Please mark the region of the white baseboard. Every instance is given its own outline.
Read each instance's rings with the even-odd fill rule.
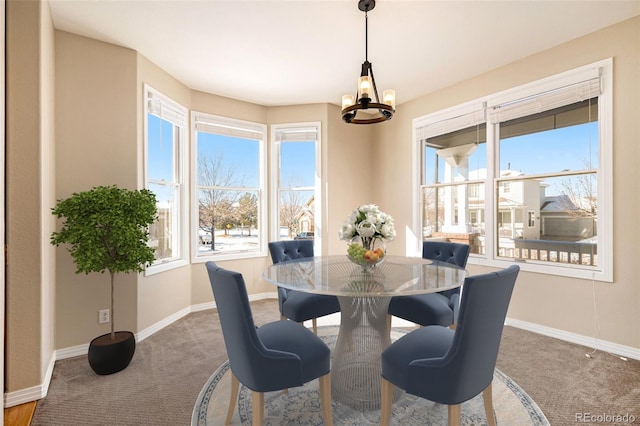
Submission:
[[[52,356],[48,365],[43,384],[13,392],[7,393],[4,394],[4,408],[8,408],[41,399],[46,397],[53,372],[56,357]]]
[[[192,312],[191,307],[186,307],[177,312],[146,328],[136,333],[136,342],[141,342],[152,335],[164,328],[168,326]]]
[[[610,342],[599,339],[565,331],[528,322],[515,319],[507,318],[505,324],[511,326],[572,343],[577,344],[627,358],[640,360],[640,349]]]

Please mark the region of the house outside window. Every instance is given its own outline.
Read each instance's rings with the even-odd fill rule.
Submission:
[[[612,163],[612,103],[611,99],[612,60],[605,60],[414,120],[414,146],[419,147],[419,181],[417,186],[421,202],[416,208],[416,226],[423,238],[441,238],[469,244],[471,249],[470,263],[504,266],[504,262],[520,261],[524,270],[612,281],[612,211],[611,207]]]
[[[238,120],[193,111],[192,116],[193,133],[192,164],[192,179],[194,183],[194,199],[192,205],[193,224],[191,238],[194,261],[205,261],[214,258],[218,260],[262,256],[266,254],[266,215],[265,186],[266,180],[265,145],[266,125]]]
[[[151,274],[187,264],[187,252],[185,240],[186,230],[186,214],[187,192],[185,188],[186,177],[184,164],[186,160],[185,148],[187,144],[187,122],[188,110],[146,84],[144,88],[145,110],[145,148],[144,152],[145,178],[145,187],[157,196],[158,221],[149,227],[149,245],[154,248],[156,261],[145,272]]]
[[[319,251],[320,235],[315,232],[320,221],[321,203],[320,178],[320,122],[304,123],[280,124],[271,126],[272,178],[272,204],[275,208],[272,213],[272,220],[274,233],[272,240],[314,239],[316,251]]]

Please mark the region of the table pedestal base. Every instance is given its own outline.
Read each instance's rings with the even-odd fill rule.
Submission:
[[[380,392],[381,384],[381,352],[391,344],[390,331],[387,327],[386,314],[391,297],[346,297],[338,296],[341,309],[341,321],[331,368],[332,398],[337,401],[360,411],[365,411],[379,409],[381,398]],[[401,392],[397,388],[394,392],[394,400],[398,398]]]

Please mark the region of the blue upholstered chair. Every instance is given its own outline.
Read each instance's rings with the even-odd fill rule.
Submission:
[[[296,322],[301,323],[305,321],[312,320],[312,328],[317,335],[317,323],[316,318],[328,315],[333,313],[340,312],[340,308],[338,300],[336,296],[320,295],[290,290],[280,287],[278,289],[278,298],[280,314],[282,319],[287,318]],[[313,240],[289,240],[283,241],[270,242],[268,245],[273,264],[296,259],[314,257]]]
[[[235,408],[240,382],[252,391],[252,399],[253,425],[263,425],[264,393],[300,386],[319,377],[322,410],[324,425],[332,425],[330,378],[330,350],[324,342],[303,326],[291,321],[276,321],[257,328],[254,323],[244,280],[241,274],[218,267],[216,263],[209,261],[206,265],[221,325],[232,374],[231,397],[225,425],[230,423]]]
[[[423,326],[433,325],[452,326],[457,322],[460,297],[460,287],[451,290],[435,293],[417,295],[392,297],[388,310],[389,315],[401,318]],[[470,245],[441,241],[423,241],[422,258],[427,259],[445,261],[464,268],[466,265],[470,250]]]
[[[482,392],[486,414],[489,425],[496,425],[492,401],[492,382],[506,314],[519,269],[516,264],[500,271],[467,277],[464,284],[464,296],[461,301],[458,323],[455,330],[439,326],[427,326],[411,332],[390,345],[382,354],[381,425],[388,425],[391,413],[393,389],[394,385],[413,395],[439,403],[448,405],[449,425],[460,424],[460,404],[474,397]]]

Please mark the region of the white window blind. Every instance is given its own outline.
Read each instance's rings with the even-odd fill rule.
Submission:
[[[318,137],[318,132],[317,128],[306,128],[294,128],[280,129],[276,130],[274,137],[275,142],[289,142],[312,141],[316,141]]]
[[[460,115],[456,115],[440,120],[433,121],[420,126],[416,130],[416,138],[420,141],[425,141],[426,139],[460,130],[481,124],[486,121],[484,104],[475,105],[470,111],[461,111]]]
[[[594,69],[590,78],[552,90],[489,107],[489,119],[494,123],[498,123],[536,114],[575,103],[584,101],[598,96],[602,93],[600,73],[599,69]]]
[[[200,131],[227,136],[255,140],[263,140],[264,126],[254,123],[209,115],[194,113],[193,118],[196,131]]]
[[[147,112],[155,115],[180,127],[186,127],[187,123],[187,110],[175,104],[150,88],[147,88]]]

